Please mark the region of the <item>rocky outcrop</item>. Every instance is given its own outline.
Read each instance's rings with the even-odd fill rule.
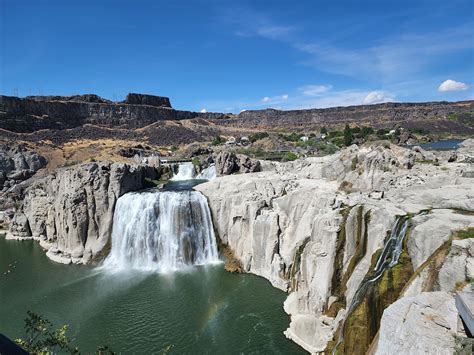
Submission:
[[[142,94],[133,93],[129,93],[123,103],[127,104],[136,105],[145,105],[161,107],[166,107],[171,108],[171,104],[169,98],[167,97],[158,96]]]
[[[120,196],[127,192],[145,188],[145,177],[156,178],[156,171],[152,168],[144,166],[131,166],[124,164],[102,162],[82,165],[76,167],[61,169],[52,175],[36,181],[26,190],[24,202],[21,210],[16,213],[7,236],[14,239],[31,238],[36,239],[47,252],[47,256],[55,261],[63,263],[88,263],[107,251],[110,241],[115,203]]]
[[[4,145],[0,146],[0,188],[3,188],[3,193],[7,190],[20,182],[28,179],[47,164],[47,160],[42,156],[34,152],[27,149],[24,145],[16,144],[8,145]]]
[[[243,270],[264,277],[277,287],[290,293],[283,307],[291,317],[291,323],[285,334],[311,353],[330,351],[335,346],[351,353],[365,353],[377,331],[384,308],[405,293],[404,285],[413,283],[443,243],[448,241],[455,230],[474,226],[474,188],[469,179],[461,176],[464,163],[444,163],[440,166],[415,162],[413,151],[395,146],[375,144],[371,146],[351,147],[333,156],[300,160],[288,163],[264,163],[262,172],[253,174],[226,176],[196,187],[208,198],[217,234],[221,242],[231,249],[233,256],[240,261]],[[363,292],[359,290],[364,281],[369,278],[389,234],[394,227],[398,216],[411,216],[410,227],[404,240],[399,263],[385,273]],[[435,284],[442,284],[446,278],[451,290],[455,287],[456,278],[444,277],[440,269],[443,262],[423,280],[428,292],[433,289],[435,282],[424,282],[429,278],[438,280]],[[352,184],[351,190],[344,190],[339,187],[344,180]],[[465,266],[469,252],[463,252]]]
[[[385,310],[382,319],[378,344],[375,354],[379,355],[390,354],[454,354],[457,346],[458,328],[458,313],[455,306],[454,296],[445,292],[426,292],[413,297],[404,297],[394,303]]]
[[[213,157],[213,160],[215,163],[217,174],[219,176],[228,175],[236,173],[248,173],[261,171],[261,164],[259,160],[252,159],[247,156],[230,152],[220,152]]]

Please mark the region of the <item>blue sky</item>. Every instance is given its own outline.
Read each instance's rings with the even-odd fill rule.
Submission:
[[[64,0],[60,1],[34,0],[0,0],[0,93],[8,95],[30,95],[94,93],[113,100],[121,100],[129,91],[169,96],[174,107],[181,109],[236,112],[246,109],[273,107],[283,109],[340,106],[388,101],[474,100],[474,4],[473,0],[389,1],[254,1]]]

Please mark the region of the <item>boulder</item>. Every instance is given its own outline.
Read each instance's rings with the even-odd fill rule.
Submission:
[[[230,152],[219,152],[214,158],[217,174],[218,176],[227,175],[233,174],[238,172],[243,173],[257,172],[261,170],[261,166],[260,161],[250,158],[244,155],[237,154]]]

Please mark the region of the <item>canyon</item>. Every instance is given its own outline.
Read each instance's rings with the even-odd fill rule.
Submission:
[[[428,152],[418,147],[410,149],[383,142],[348,147],[335,154],[322,157],[303,158],[287,163],[260,161],[258,169],[243,170],[238,174],[230,167],[228,158],[221,156],[211,165],[219,176],[194,187],[194,195],[206,197],[213,227],[207,222],[207,233],[214,233],[221,250],[229,250],[237,270],[258,275],[270,281],[273,286],[288,293],[284,308],[291,320],[285,335],[309,352],[358,353],[372,352],[382,354],[396,346],[399,352],[425,352],[436,347],[446,353],[454,353],[465,334],[453,304],[455,290],[469,289],[474,278],[474,187],[472,183],[474,152],[474,140],[462,142],[453,161],[451,152]],[[50,175],[36,178],[24,188],[22,199],[11,220],[7,239],[37,239],[50,259],[62,263],[99,263],[107,257],[114,248],[113,225],[117,210],[127,211],[123,204],[140,205],[133,197],[139,195],[161,205],[160,197],[150,192],[133,193],[150,187],[147,181],[160,179],[162,169],[145,164],[131,165],[123,163],[97,162],[62,168]],[[400,322],[399,317],[408,306],[411,312],[409,322]],[[428,341],[437,337],[437,344]],[[177,228],[189,228],[178,223]],[[157,259],[152,254],[150,262]],[[467,231],[464,238],[460,231]]]
[[[259,132],[294,132],[305,133],[319,130],[323,127],[340,130],[346,124],[366,125],[378,129],[391,129],[398,127],[431,134],[468,136],[474,134],[473,118],[474,110],[474,101],[413,103],[390,103],[322,109],[282,110],[269,109],[261,110],[247,110],[238,114],[228,113],[196,112],[173,109],[168,97],[130,93],[124,101],[118,102],[107,100],[93,94],[70,96],[30,96],[23,98],[0,95],[0,139],[25,141],[30,142],[50,141],[56,144],[82,139],[114,139],[129,140],[156,145],[187,144],[212,140],[216,135],[233,136],[241,136]]]

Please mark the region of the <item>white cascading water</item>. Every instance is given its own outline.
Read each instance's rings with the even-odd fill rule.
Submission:
[[[151,190],[139,193],[127,193],[118,199],[114,215],[111,252],[104,263],[104,267],[151,270],[162,272],[168,272],[178,270],[190,265],[199,265],[219,262],[218,252],[209,208],[205,197],[197,191],[165,191]]]
[[[179,164],[177,168],[178,170],[176,174],[175,173],[171,179],[171,180],[175,181],[188,180],[193,179],[195,176],[195,168],[193,164],[191,163],[182,163],[184,164]]]
[[[199,179],[206,179],[210,181],[215,179],[217,177],[217,173],[215,164],[211,164],[211,165],[204,169],[197,177]]]

